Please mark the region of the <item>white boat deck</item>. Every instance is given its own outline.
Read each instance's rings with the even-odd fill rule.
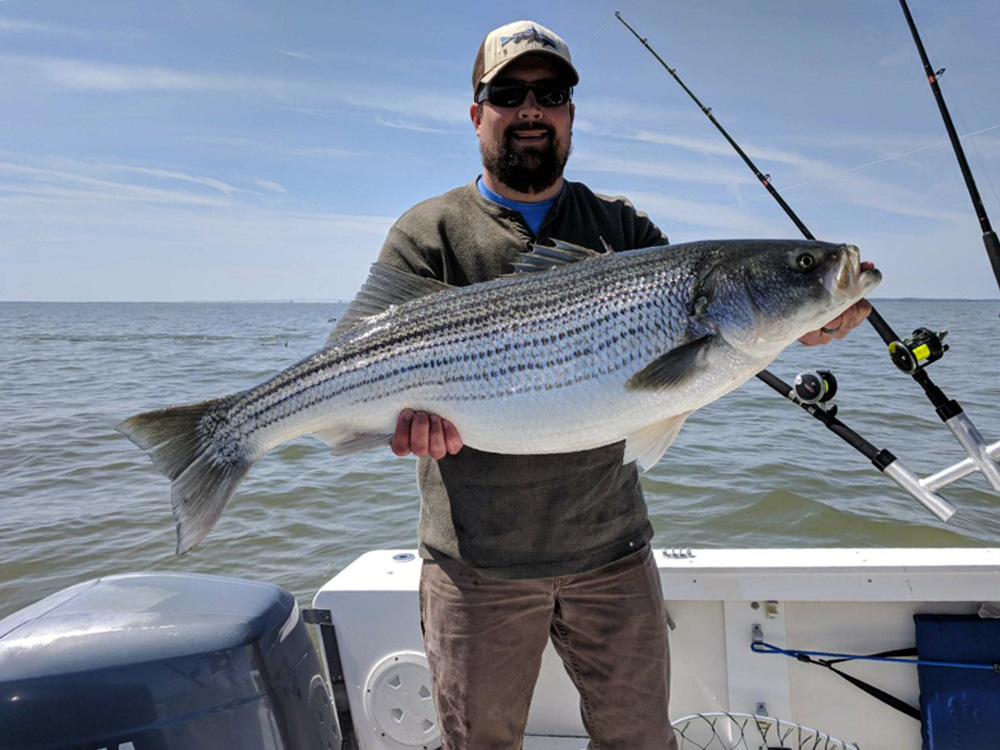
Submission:
[[[865,654],[914,645],[914,613],[973,614],[983,602],[1000,600],[1000,548],[972,549],[656,550],[666,604],[676,628],[672,633],[672,717],[709,711],[762,713],[800,723],[865,749],[920,747],[919,723],[872,698],[829,671],[782,656],[753,653],[750,648],[755,626],[766,642],[795,649]],[[418,680],[425,679],[417,602],[420,562],[411,549],[368,552],[327,583],[315,596],[314,607],[330,610],[339,643],[345,683],[359,743],[364,750],[435,746],[436,729],[429,726],[434,717],[425,692],[394,712],[395,724],[390,726],[375,697],[400,653]],[[529,719],[525,750],[577,750],[587,745],[573,688],[551,646],[546,652]],[[843,665],[844,670],[916,706],[919,702],[915,666],[858,661]]]

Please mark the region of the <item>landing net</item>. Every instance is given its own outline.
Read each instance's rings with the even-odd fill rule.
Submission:
[[[679,750],[860,750],[858,745],[833,738],[826,734],[795,723],[772,717],[738,713],[710,712],[683,717],[673,722]]]

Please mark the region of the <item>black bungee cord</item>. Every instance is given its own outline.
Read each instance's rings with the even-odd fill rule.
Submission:
[[[956,511],[952,504],[937,494],[936,489],[977,469],[982,472],[994,489],[1000,494],[1000,466],[993,459],[991,453],[1000,453],[1000,443],[988,446],[958,402],[947,397],[928,375],[925,368],[942,357],[949,347],[941,342],[947,331],[935,332],[923,327],[916,329],[910,337],[902,339],[873,307],[868,321],[887,345],[891,360],[899,370],[909,375],[920,385],[939,417],[949,428],[966,451],[974,467],[970,468],[962,462],[923,480],[908,469],[888,450],[877,448],[836,418],[836,406],[823,406],[836,392],[836,382],[830,373],[801,373],[793,388],[766,369],[756,376],[777,392],[797,404],[870,460],[875,467],[889,477],[944,522]],[[616,11],[615,16],[670,74],[724,137],[805,237],[811,240],[816,238],[773,186],[769,175],[762,172],[713,115],[711,108],[706,107],[640,34]],[[1000,267],[1000,252],[990,255],[996,271]],[[988,228],[994,248],[997,236]],[[980,211],[981,220],[989,227],[984,211]],[[953,139],[956,149],[961,151],[955,135]]]

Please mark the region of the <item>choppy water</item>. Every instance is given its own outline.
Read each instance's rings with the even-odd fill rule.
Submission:
[[[213,533],[194,553],[176,559],[167,480],[156,472],[146,456],[113,429],[123,418],[142,410],[216,396],[250,386],[321,346],[341,304],[124,304],[0,303],[0,617],[65,586],[108,573],[141,570],[178,570],[250,577],[283,585],[304,602],[328,578],[370,547],[414,547],[418,505],[412,459],[398,459],[387,450],[335,459],[322,444],[306,438],[284,445],[254,468]],[[755,379],[737,391],[694,415],[664,459],[643,478],[659,547],[994,546],[1000,535],[1000,502],[977,473],[944,491],[960,510],[948,524],[941,523],[814,420]],[[807,367],[832,368],[840,383],[840,417],[878,447],[889,448],[917,473],[929,474],[964,457],[916,385],[889,364],[881,341],[867,325],[844,340],[820,349],[793,346],[769,369],[786,380]],[[990,442],[1000,438],[1000,405],[995,353],[1000,349],[1000,302],[890,300],[877,302],[882,315],[902,334],[919,325],[948,329],[951,352],[929,369],[936,383],[963,406]]]

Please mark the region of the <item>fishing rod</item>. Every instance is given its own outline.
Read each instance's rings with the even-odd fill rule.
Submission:
[[[899,0],[922,63],[962,173],[975,211],[983,233],[983,240],[998,287],[1000,287],[1000,242],[992,228],[962,146],[941,91],[938,80],[945,71],[944,67],[935,71],[930,62],[907,4],[905,0]]]
[[[867,458],[881,472],[888,476],[900,487],[917,500],[942,521],[948,521],[956,510],[955,506],[935,491],[945,484],[931,485],[903,465],[892,452],[876,447],[836,417],[836,406],[823,406],[836,392],[835,380],[830,372],[824,371],[799,373],[793,387],[766,369],[756,376],[780,394],[799,406]],[[992,447],[1000,456],[1000,441]],[[956,471],[956,467],[951,467],[951,471]]]
[[[909,375],[920,385],[939,417],[948,427],[975,466],[961,476],[979,469],[996,492],[1000,493],[1000,467],[993,456],[1000,455],[1000,444],[988,445],[958,402],[947,397],[941,389],[933,383],[925,368],[942,357],[949,347],[941,342],[948,332],[934,332],[927,328],[917,328],[909,338],[901,339],[873,307],[867,319],[888,347],[890,358],[899,370]],[[766,370],[756,376],[782,395],[797,403],[832,431],[872,461],[875,466],[942,520],[947,520],[955,508],[934,491],[959,476],[958,463],[934,476],[938,483],[931,489],[927,482],[903,467],[891,453],[877,449],[835,417],[833,411],[817,407],[818,401],[811,402],[779,378]],[[615,16],[670,74],[714,125],[807,239],[816,238],[773,186],[769,175],[762,173],[716,118],[709,107],[705,106],[680,78],[675,69],[671,68],[636,30],[616,11]]]

